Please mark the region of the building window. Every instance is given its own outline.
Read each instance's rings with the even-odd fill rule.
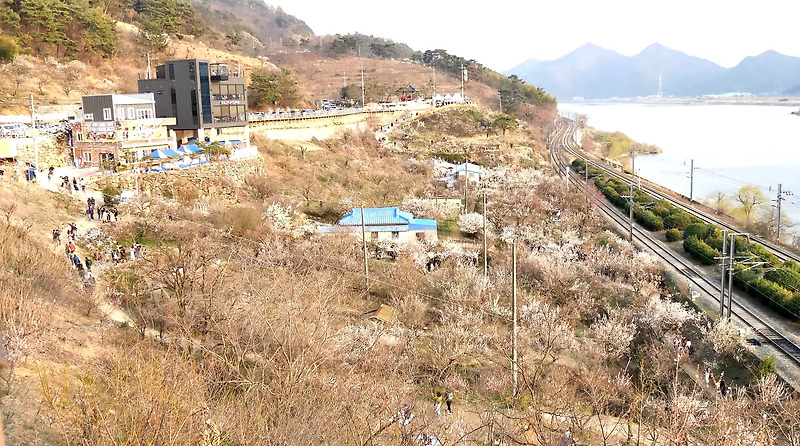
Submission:
[[[135,108],[133,107],[128,107],[127,112],[127,118],[130,119],[135,119]]]
[[[93,114],[91,113],[89,113],[84,115],[84,121],[93,121]]]
[[[391,236],[392,234],[392,239],[399,239],[399,231],[392,231]]]
[[[370,240],[375,241],[377,241],[379,236],[379,232],[372,232],[371,231]]]
[[[148,119],[152,118],[150,110],[144,109],[142,110],[137,110],[137,119]]]
[[[92,153],[90,152],[84,152],[83,155],[83,160],[86,162],[92,162]]]
[[[83,133],[79,131],[79,132],[76,133],[76,140],[80,142],[81,141],[83,141]]]
[[[112,109],[110,108],[103,108],[103,119],[104,121],[108,121],[112,120]]]
[[[124,120],[125,118],[125,112],[124,107],[117,107],[116,110],[116,114],[115,119],[118,120]]]
[[[174,81],[175,79],[175,73],[174,64],[168,64],[169,78],[169,79]]]

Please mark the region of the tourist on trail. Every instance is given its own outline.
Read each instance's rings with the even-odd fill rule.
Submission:
[[[706,389],[707,388],[709,388],[712,374],[710,368],[711,367],[706,367],[705,376]]]
[[[723,377],[722,379],[721,377],[719,385],[720,393],[723,397],[726,396],[727,390],[727,386]]]
[[[71,240],[70,240],[67,245],[68,251],[70,255],[74,254],[76,250],[76,247],[73,241]]]
[[[71,237],[75,238],[78,234],[78,230],[77,226],[73,221],[71,224],[70,222]]]
[[[130,260],[132,261],[136,260],[135,253],[135,247],[132,245],[130,248],[129,252]]]
[[[114,249],[113,251],[112,249],[111,256],[112,260],[115,264],[118,263],[119,263],[119,254],[118,250]]]
[[[76,269],[78,269],[80,264],[80,268],[84,267],[83,266],[79,257],[77,254],[74,254],[73,259],[73,264]]]
[[[117,221],[118,221],[118,210],[116,208],[112,208],[111,212],[112,212],[114,216],[114,220]]]
[[[687,354],[691,357],[694,351],[691,341],[687,339],[685,343],[685,346]]]
[[[77,192],[79,190],[78,185],[77,178],[73,178],[72,180],[72,184],[75,192]]]
[[[87,271],[91,272],[92,265],[93,263],[89,256],[85,256],[84,262],[86,267]]]
[[[91,220],[94,220],[95,218],[95,209],[92,205],[92,207],[89,207],[88,212]]]
[[[53,242],[57,244],[60,243],[60,236],[61,234],[59,229],[53,229],[52,234]]]
[[[453,392],[449,391],[446,396],[446,399],[445,399],[447,407],[447,412],[448,414],[452,414],[452,407],[451,407],[453,399]]]
[[[111,211],[107,209],[106,209],[105,213],[106,217],[106,222],[111,222]]]
[[[439,393],[437,392],[434,399],[435,405],[435,409],[437,416],[441,417],[441,408],[443,400],[443,396]]]
[[[98,218],[101,222],[103,220],[103,216],[106,211],[106,209],[104,205],[98,209]]]

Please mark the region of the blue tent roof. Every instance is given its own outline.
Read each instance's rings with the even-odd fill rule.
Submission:
[[[162,151],[165,154],[169,157],[180,157],[184,155],[184,154],[177,152],[175,149],[169,148]]]
[[[383,208],[364,208],[364,225],[409,225],[413,219],[413,215],[409,212],[400,211],[398,207],[387,207]],[[361,208],[354,208],[337,223],[343,226],[353,226],[362,224],[361,217]]]
[[[194,153],[202,152],[205,149],[200,148],[197,144],[193,143],[182,146],[184,150],[188,149],[190,151]]]

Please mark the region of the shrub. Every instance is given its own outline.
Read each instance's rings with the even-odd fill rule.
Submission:
[[[111,184],[106,184],[102,190],[103,204],[108,207],[118,205],[120,197],[120,192],[118,188]]]
[[[788,261],[784,262],[782,266],[800,273],[800,264],[792,260],[786,260]]]
[[[643,208],[639,205],[634,205],[634,219],[644,227],[651,231],[659,231],[663,229],[663,223],[662,219],[652,212]]]
[[[796,268],[793,266],[797,266],[797,263],[789,260],[782,265],[780,259],[761,245],[753,242],[750,246],[749,252],[754,255],[771,266],[776,267],[781,266],[790,270],[800,273],[800,268]]]
[[[749,288],[756,297],[774,307],[780,309],[792,300],[793,294],[776,283],[763,278],[758,278],[748,283]]]
[[[775,359],[774,355],[768,355],[761,361],[758,367],[756,374],[759,377],[765,377],[772,374],[776,373]]]
[[[733,283],[737,286],[744,290],[749,292],[750,290],[749,284],[758,278],[758,275],[750,269],[747,268],[742,265],[735,265],[734,272]]]
[[[571,164],[574,171],[578,172],[583,173],[585,168],[585,161],[579,158],[574,160]]]
[[[706,237],[704,241],[710,246],[716,250],[722,252],[723,242],[723,240],[721,236],[717,234],[712,235],[714,236],[710,236]]]
[[[663,219],[665,227],[670,228],[674,228],[679,230],[683,230],[692,223],[692,219],[689,214],[679,209],[676,209]]]
[[[687,238],[685,238],[683,245],[684,250],[704,264],[709,265],[717,263],[717,259],[714,259],[722,254],[718,251],[717,251],[701,240],[697,236],[691,235]],[[683,237],[686,237],[685,232]]]
[[[705,239],[709,232],[709,228],[707,225],[700,223],[693,223],[685,227],[683,236],[685,240],[693,236],[701,240]]]
[[[673,228],[667,230],[665,236],[667,241],[669,242],[673,242],[681,239],[682,238],[682,234],[681,233],[678,229]]]
[[[771,281],[784,288],[793,292],[800,291],[800,274],[789,268],[778,268],[774,269],[770,269],[764,273],[764,278]]]

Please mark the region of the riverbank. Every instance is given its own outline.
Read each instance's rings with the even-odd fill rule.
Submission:
[[[593,100],[570,102],[567,104],[586,105],[598,105],[619,103],[634,104],[696,105],[762,105],[785,106],[796,106],[800,107],[800,97],[665,97],[650,96],[646,97],[626,98],[618,98],[599,100]]]

